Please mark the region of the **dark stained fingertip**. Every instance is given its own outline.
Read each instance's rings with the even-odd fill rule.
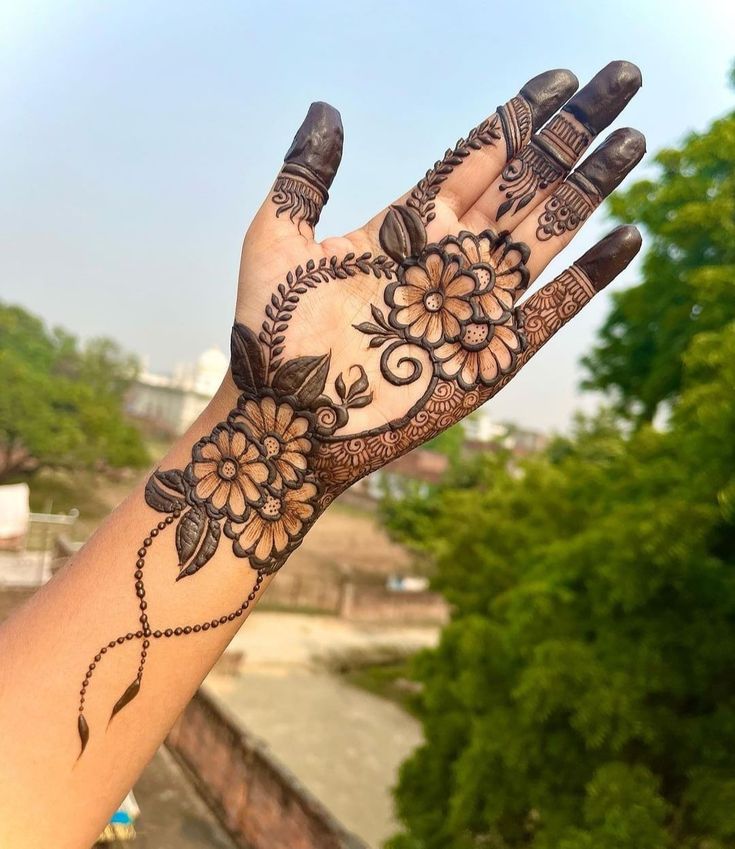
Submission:
[[[640,233],[636,227],[631,225],[624,225],[615,229],[589,250],[574,263],[585,274],[598,292],[609,284],[631,261],[640,250],[642,243],[642,239]]]
[[[341,160],[344,134],[340,114],[335,108],[324,102],[316,102],[311,104],[306,117],[296,134],[284,160],[283,172],[307,179],[323,192],[325,200]]]
[[[599,133],[613,121],[642,86],[642,77],[640,69],[633,63],[625,61],[613,61],[597,73],[565,106],[565,111],[572,115],[593,134]]]
[[[534,132],[546,122],[574,93],[579,85],[577,77],[570,71],[565,69],[555,69],[543,73],[533,78],[522,87],[519,93],[528,102],[532,116],[532,128]]]
[[[634,167],[639,163],[646,151],[646,143],[644,135],[633,128],[622,128],[610,134],[607,138],[578,168],[576,172],[587,179],[604,197],[610,194],[623,180]]]

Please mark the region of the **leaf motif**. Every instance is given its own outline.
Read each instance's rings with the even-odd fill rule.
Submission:
[[[321,395],[325,387],[331,360],[331,353],[318,356],[308,356],[295,358],[282,365],[274,375],[272,384],[274,389],[280,392],[293,395],[307,408]]]
[[[146,483],[144,495],[147,504],[160,512],[171,513],[185,505],[183,499],[176,498],[176,494],[184,495],[185,490],[182,473],[178,470],[161,471],[157,470],[150,477]]]
[[[217,550],[221,535],[221,527],[218,521],[210,519],[208,525],[207,532],[196,556],[192,562],[180,572],[176,579],[177,581],[185,577],[193,575],[209,561]]]
[[[364,368],[359,364],[356,366],[352,366],[358,368],[359,374],[358,378],[353,382],[349,389],[348,396],[351,398],[361,394],[367,390],[368,386],[368,379]]]
[[[356,329],[361,332],[369,335],[378,333],[383,334],[385,329],[369,322],[364,322],[352,326]]]
[[[110,720],[127,705],[138,695],[140,688],[140,680],[136,678],[128,687],[115,704],[110,715]]]
[[[377,324],[387,330],[391,331],[392,329],[385,318],[381,310],[373,304],[371,304],[371,313],[373,317]]]
[[[346,396],[346,388],[344,382],[341,371],[335,381],[335,388],[338,396],[340,400],[344,401]]]
[[[390,337],[384,335],[380,336],[376,335],[371,338],[369,344],[369,348],[376,348],[380,347],[389,341]]]
[[[261,346],[254,332],[244,324],[236,323],[233,327],[231,338],[231,368],[234,381],[239,388],[244,391],[256,392],[265,384],[265,362]]]
[[[81,712],[78,717],[78,732],[81,744],[80,757],[87,745],[89,738],[89,727],[84,716]]]
[[[348,402],[348,408],[360,408],[364,407],[368,405],[372,402],[373,398],[373,393],[371,392],[366,395],[354,398]]]
[[[513,205],[515,199],[511,199],[507,200],[500,205],[497,212],[497,219],[500,219]]]
[[[184,565],[194,554],[203,535],[207,520],[205,514],[200,508],[193,507],[180,518],[176,531],[176,545],[180,567]]]
[[[426,245],[426,232],[421,218],[415,210],[409,207],[401,205],[392,205],[384,219],[379,232],[379,241],[382,248],[391,259],[400,264],[408,257],[417,255]]]

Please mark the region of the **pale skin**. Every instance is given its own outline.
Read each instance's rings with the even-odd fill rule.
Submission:
[[[635,228],[620,228],[575,263],[574,271],[541,289],[534,283],[546,266],[572,239],[590,212],[635,166],[645,150],[642,135],[620,130],[599,152],[588,155],[577,183],[565,181],[576,160],[595,148],[594,136],[611,123],[640,86],[639,72],[628,63],[611,63],[576,100],[564,105],[578,85],[571,72],[549,72],[528,83],[506,120],[491,123],[492,132],[457,158],[433,199],[433,218],[408,212],[410,193],[399,197],[392,238],[385,227],[386,209],[351,234],[315,241],[312,214],[276,213],[278,182],[246,231],[234,320],[259,332],[266,306],[290,270],[349,254],[382,256],[409,234],[406,250],[388,264],[385,276],[366,273],[339,275],[302,295],[288,328],[283,359],[329,354],[329,372],[323,393],[329,395],[339,374],[353,381],[357,364],[363,365],[369,399],[354,405],[336,437],[384,431],[401,439],[401,454],[431,437],[402,422],[413,406],[431,395],[430,372],[439,364],[448,375],[454,361],[435,341],[422,339],[432,315],[442,315],[434,290],[418,309],[418,322],[404,328],[399,311],[418,289],[400,289],[403,273],[413,262],[420,271],[429,251],[453,262],[433,244],[458,233],[509,230],[513,241],[527,245],[525,265],[531,296],[516,291],[501,322],[454,305],[468,343],[506,322],[521,341],[498,377],[462,371],[477,381],[477,393],[466,395],[466,405],[449,411],[457,420],[498,391],[552,334],[625,267],[641,245]],[[77,724],[82,678],[96,652],[115,636],[141,628],[131,578],[141,540],[165,521],[164,507],[147,504],[142,483],[109,517],[70,563],[0,628],[0,846],[31,848],[87,849],[134,782],[177,717],[255,604],[209,630],[180,639],[151,639],[139,694],[110,721],[110,709],[128,684],[141,652],[141,639],[126,640],[94,667],[94,681],[83,688],[84,717],[91,732],[81,757]],[[239,536],[240,554],[223,535],[207,565],[175,582],[184,562],[170,531],[162,530],[146,557],[145,592],[158,628],[214,619],[238,608],[251,590],[259,568],[265,574],[256,601],[290,551],[333,496],[379,463],[370,452],[339,479],[328,458],[317,463],[318,445],[335,445],[311,432],[293,483],[282,483],[267,441],[244,425],[241,433],[260,447],[255,464],[268,469],[256,481],[260,495],[243,495],[247,505],[233,507],[236,490],[202,483],[210,458],[192,466],[192,449],[248,397],[262,400],[272,389],[245,389],[234,358],[233,368],[205,411],[159,463],[160,470],[190,470],[191,497],[181,513],[199,505],[210,524],[225,528],[226,509],[270,529],[268,510],[298,492],[316,492],[312,506],[288,519],[269,544]],[[304,145],[286,158],[287,189],[305,187],[319,210],[341,155],[341,126],[330,107],[320,106],[300,131]],[[371,305],[395,321],[394,332],[411,336],[410,351],[425,367],[425,377],[398,387],[381,370],[379,348],[352,325],[371,321]],[[500,204],[520,181],[506,170],[509,160],[523,162],[533,137],[561,109],[563,128],[553,133],[550,178],[535,182],[528,200],[499,214]],[[456,296],[479,311],[481,268],[461,258],[455,265],[476,288]],[[444,344],[468,355],[451,314],[446,320]],[[506,137],[511,114],[522,117],[513,141]],[[540,216],[548,212],[558,229],[545,235]],[[573,223],[566,205],[570,187],[577,192],[571,203]],[[563,199],[561,219],[549,200]],[[296,410],[313,424],[312,412]],[[385,294],[390,280],[395,294]]]

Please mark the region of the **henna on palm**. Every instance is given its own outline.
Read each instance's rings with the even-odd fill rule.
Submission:
[[[266,576],[278,571],[320,514],[347,486],[459,421],[502,388],[546,341],[629,262],[641,243],[634,228],[620,228],[564,273],[519,306],[530,279],[528,263],[535,247],[488,228],[476,234],[464,230],[429,243],[427,228],[435,218],[435,202],[447,178],[476,151],[501,144],[511,162],[520,160],[533,169],[530,136],[568,96],[569,72],[550,72],[535,79],[443,156],[404,200],[386,210],[378,236],[380,251],[310,259],[290,270],[269,294],[259,326],[236,322],[231,335],[231,374],[240,394],[229,415],[196,443],[186,468],[158,470],[146,482],[145,501],[164,517],[147,533],[134,559],[133,579],[140,627],[105,644],[89,665],[81,686],[78,727],[83,752],[91,734],[83,712],[95,666],[115,647],[134,640],[142,645],[137,673],[111,710],[111,719],[139,695],[147,655],[154,641],[207,632],[242,617],[256,598]],[[376,426],[349,430],[355,412],[372,408],[377,390],[362,363],[335,364],[327,347],[291,355],[289,345],[304,299],[323,284],[377,280],[378,296],[365,304],[365,314],[346,330],[379,358],[378,379],[393,387],[424,387],[400,415]],[[161,537],[177,549],[179,580],[192,580],[224,544],[254,569],[254,582],[241,604],[217,617],[173,628],[158,628],[148,607],[144,574],[149,553]],[[271,195],[276,217],[285,215],[297,225],[315,225],[342,155],[342,128],[337,111],[324,104],[314,104],[294,141]],[[609,140],[549,199],[538,223],[538,244],[573,230],[640,158],[626,136]],[[590,141],[559,117],[533,149],[550,161],[549,149],[577,152]],[[520,208],[520,189],[511,200]]]

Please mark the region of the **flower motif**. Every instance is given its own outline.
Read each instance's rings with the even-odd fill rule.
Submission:
[[[518,295],[528,287],[529,273],[525,263],[530,253],[526,244],[513,242],[507,233],[498,235],[491,230],[487,230],[477,235],[464,231],[457,236],[450,236],[443,242],[446,253],[458,256],[463,264],[478,278],[478,291],[473,300],[482,315],[494,321],[505,319]]]
[[[464,325],[460,336],[457,340],[446,342],[434,350],[438,362],[437,369],[442,378],[456,378],[463,389],[471,389],[479,383],[486,386],[492,385],[504,374],[511,370],[515,363],[516,357],[523,347],[523,340],[512,316],[505,323],[499,324],[477,320]]]
[[[262,504],[252,511],[248,520],[242,529],[229,529],[228,534],[236,539],[236,553],[240,556],[250,556],[255,565],[272,565],[271,559],[277,559],[298,545],[304,532],[304,526],[310,524],[315,511],[313,502],[317,494],[316,484],[306,481],[299,488],[283,490],[280,494],[267,494]]]
[[[269,395],[256,400],[248,399],[241,402],[238,411],[230,416],[230,422],[234,427],[245,431],[262,446],[263,454],[266,461],[274,470],[273,488],[279,489],[283,486],[290,487],[298,486],[302,479],[307,468],[307,457],[311,449],[311,442],[307,435],[310,427],[309,419],[305,415],[297,413],[291,404],[284,402],[278,403]]]
[[[430,248],[415,261],[402,267],[399,272],[399,280],[387,287],[385,296],[388,305],[392,307],[389,320],[394,327],[404,330],[409,341],[433,347],[459,335],[462,323],[472,317],[472,307],[469,299],[477,287],[477,279],[462,267],[462,258],[448,255],[438,248]]]
[[[260,503],[263,497],[263,485],[269,480],[270,472],[258,447],[243,433],[222,424],[214,428],[210,436],[199,441],[193,448],[192,461],[187,470],[186,475],[194,501],[206,505],[210,513],[216,516],[226,515],[235,520],[241,518],[246,514],[248,506]]]

